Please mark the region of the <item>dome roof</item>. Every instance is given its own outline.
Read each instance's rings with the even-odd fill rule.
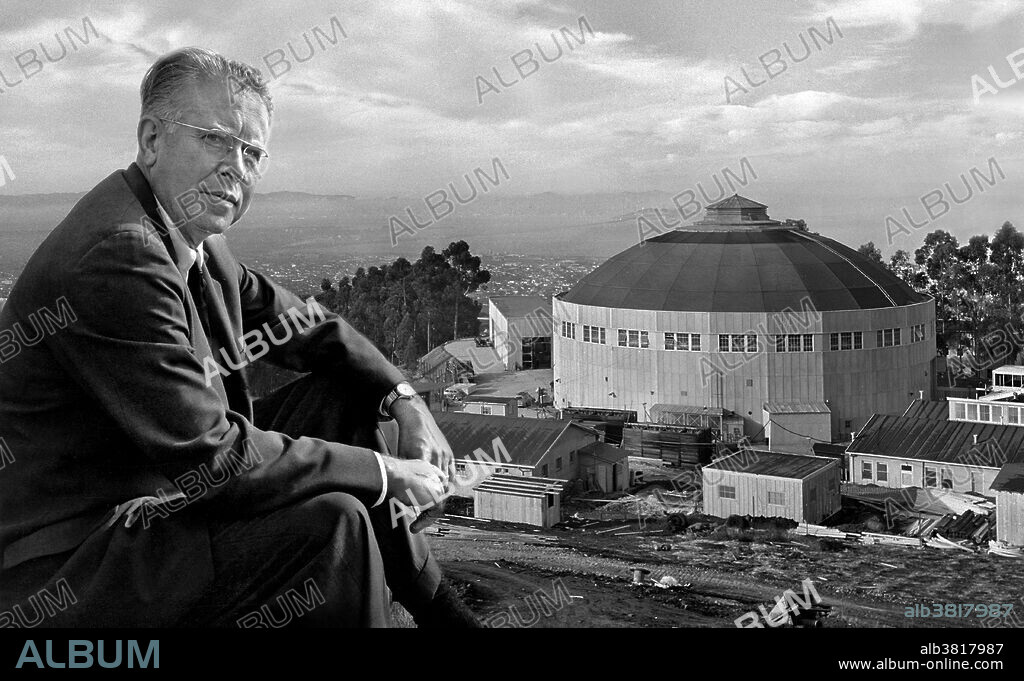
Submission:
[[[610,258],[561,297],[566,302],[589,306],[666,311],[777,312],[787,309],[802,310],[801,300],[807,297],[818,311],[887,308],[921,303],[929,298],[916,292],[892,273],[847,246],[813,233],[784,226],[767,229],[741,228],[677,230],[647,240]]]

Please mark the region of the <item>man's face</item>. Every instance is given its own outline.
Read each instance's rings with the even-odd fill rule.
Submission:
[[[222,160],[203,142],[203,131],[159,120],[155,123],[160,131],[154,145],[154,160],[150,168],[149,179],[158,200],[174,221],[187,241],[196,246],[211,235],[223,233],[247,211],[258,176],[247,177],[241,150],[238,146]],[[209,81],[194,85],[181,95],[185,105],[177,120],[185,124],[226,132],[266,150],[269,136],[269,116],[263,103],[255,93],[231,91],[227,82]]]

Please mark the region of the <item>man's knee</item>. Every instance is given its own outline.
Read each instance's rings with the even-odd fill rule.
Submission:
[[[366,531],[362,528],[369,528],[370,522],[366,506],[354,496],[340,492],[333,492],[319,495],[303,503],[298,524],[306,531],[312,531],[318,535],[334,536],[340,529],[350,531]]]

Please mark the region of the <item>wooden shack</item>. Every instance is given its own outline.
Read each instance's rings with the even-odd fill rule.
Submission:
[[[748,449],[742,449],[736,453],[702,468],[703,511],[707,514],[722,517],[741,515],[788,518],[799,522],[818,523],[840,510],[840,464],[836,459]]]
[[[524,524],[547,528],[561,521],[560,498],[564,481],[549,478],[523,477],[495,474],[474,489],[474,517],[484,519]]]

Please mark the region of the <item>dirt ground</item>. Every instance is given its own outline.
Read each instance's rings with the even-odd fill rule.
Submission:
[[[802,579],[810,579],[825,605],[833,606],[822,624],[826,627],[972,627],[993,626],[986,618],[907,618],[904,608],[917,604],[948,603],[1014,603],[1016,608],[1024,608],[1021,598],[1024,568],[1021,561],[957,552],[850,544],[845,552],[823,550],[816,538],[794,537],[787,541],[753,541],[694,539],[685,534],[597,535],[594,530],[632,525],[627,531],[636,531],[639,523],[610,521],[581,530],[547,530],[538,536],[557,537],[557,544],[523,542],[517,538],[507,542],[431,536],[431,545],[450,578],[461,587],[466,602],[480,617],[511,626],[524,623],[540,627],[733,627],[735,619],[762,606],[769,611],[788,588],[803,599]],[[681,586],[665,589],[651,585],[635,586],[631,584],[634,566],[650,570],[649,578],[674,577]],[[541,608],[540,592],[561,608]],[[501,530],[496,524],[460,523],[492,531]],[[565,605],[564,593],[580,597]],[[1021,622],[1020,618],[1009,618],[1001,626]],[[657,550],[666,543],[670,551]],[[507,530],[521,532],[521,526]]]
[[[734,621],[761,606],[769,612],[788,589],[804,600],[803,581],[809,578],[828,613],[821,621],[823,627],[1020,627],[1024,621],[1024,561],[963,552],[821,540],[778,530],[741,533],[723,529],[675,530],[665,518],[647,521],[643,528],[636,517],[625,521],[619,516],[583,528],[538,530],[530,527],[446,517],[442,526],[451,528],[451,535],[430,535],[432,550],[471,608],[492,626],[581,627],[736,627]],[[923,618],[906,616],[906,608],[920,604],[930,609],[933,603],[1014,604],[1010,617]],[[644,585],[633,585],[633,567],[648,570]],[[655,464],[644,471],[648,482],[666,474]],[[662,589],[651,582],[668,576],[678,585]],[[460,527],[467,533],[488,533],[481,537],[459,536]]]

